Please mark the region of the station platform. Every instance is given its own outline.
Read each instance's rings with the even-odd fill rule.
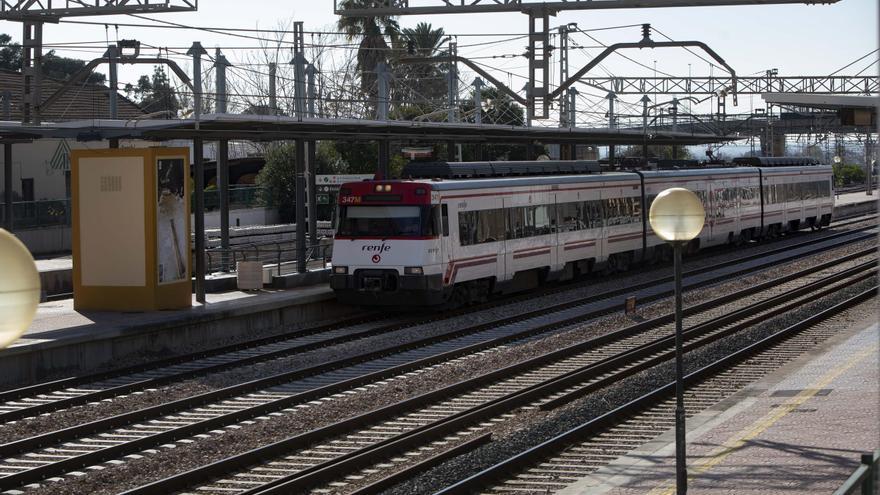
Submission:
[[[22,385],[62,375],[77,375],[105,368],[124,366],[145,360],[171,356],[219,346],[246,338],[278,333],[286,326],[339,318],[357,311],[354,307],[337,304],[332,290],[325,284],[283,290],[235,291],[207,294],[207,305],[202,305],[193,300],[193,306],[187,309],[152,312],[75,311],[72,299],[40,303],[35,320],[22,338],[10,347],[0,351],[0,388]]]
[[[859,465],[861,454],[871,452],[880,446],[880,396],[878,389],[880,329],[875,315],[863,321],[856,322],[816,348],[713,407],[688,419],[687,436],[688,494],[703,495],[830,494],[840,487]],[[618,459],[560,493],[567,495],[583,494],[628,495],[675,495],[675,456],[674,431],[668,431],[648,444]]]

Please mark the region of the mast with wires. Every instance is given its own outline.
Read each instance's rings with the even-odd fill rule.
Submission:
[[[54,9],[51,3],[27,1],[0,0],[0,20],[22,22],[23,27],[22,46],[22,72],[23,82],[22,109],[22,123],[39,125],[41,121],[41,106],[43,102],[41,93],[42,75],[43,26],[46,22],[58,23],[63,17],[149,13],[197,11],[197,0],[168,0],[160,3],[132,2],[125,0],[104,0],[91,4],[87,2],[63,2],[64,7]]]

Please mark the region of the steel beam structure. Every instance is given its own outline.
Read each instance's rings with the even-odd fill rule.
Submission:
[[[339,0],[334,0],[335,14],[352,17],[396,15],[457,14],[499,12],[522,12],[534,9],[542,9],[552,13],[568,10],[589,10],[639,8],[723,6],[740,5],[795,4],[833,4],[840,0],[573,0],[555,1],[533,0],[372,0],[360,8],[341,9]]]
[[[880,77],[874,76],[789,76],[779,77],[753,76],[736,76],[736,91],[738,95],[776,92],[818,94],[842,94],[863,95],[880,93]],[[613,92],[620,95],[669,94],[716,95],[730,87],[735,79],[726,75],[713,77],[580,77],[579,83],[607,92]]]
[[[62,17],[104,15],[137,14],[195,11],[198,6],[198,0],[103,0],[99,1],[73,0],[44,0],[40,1],[28,0],[0,0],[0,20],[21,21],[28,20],[46,22],[55,22]]]

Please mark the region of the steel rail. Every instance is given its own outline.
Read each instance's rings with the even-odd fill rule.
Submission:
[[[598,389],[666,361],[674,356],[674,350],[655,357],[663,346],[668,347],[674,336],[656,340],[635,352],[628,351],[605,359],[576,370],[474,408],[451,416],[404,434],[395,439],[382,442],[373,447],[350,453],[341,457],[249,490],[242,491],[239,495],[280,495],[303,492],[321,483],[325,483],[353,470],[375,463],[375,459],[392,454],[399,455],[402,448],[411,448],[452,433],[480,421],[485,421],[502,413],[533,402],[543,395],[550,394],[588,376],[605,376],[598,380]],[[695,332],[705,331],[706,326],[691,329],[684,334],[690,339]],[[755,305],[747,309],[751,315],[761,312]],[[720,324],[726,324],[727,317],[720,317]],[[711,343],[700,341],[694,348]]]
[[[141,390],[156,387],[210,373],[247,365],[368,337],[405,328],[407,325],[426,322],[425,318],[414,318],[409,320],[330,339],[296,346],[220,363],[144,379],[75,396],[66,396],[60,399],[11,410],[0,413],[0,422],[13,421]],[[30,395],[44,394],[62,387],[68,388],[96,381],[116,379],[122,374],[141,373],[152,371],[159,367],[179,365],[195,360],[204,359],[312,335],[337,329],[346,325],[354,325],[382,318],[368,315],[313,328],[189,354],[160,361],[107,372],[44,383],[0,393],[0,405]],[[687,271],[687,276],[708,270],[743,262],[782,251],[799,247],[850,234],[856,230],[837,233],[781,248],[739,258],[704,268]],[[672,277],[662,277],[649,282],[606,292],[596,297],[603,298],[643,288],[648,284],[660,283]],[[438,315],[438,319],[447,319],[466,312],[461,310]],[[491,303],[488,307],[511,304],[519,298],[507,299]],[[543,293],[550,294],[574,289],[570,286],[552,289]],[[538,312],[530,312],[519,315],[523,318],[531,317]],[[534,297],[533,293],[519,297]],[[589,281],[578,285],[589,285]],[[37,398],[45,401],[46,396]]]
[[[345,320],[298,331],[214,348],[121,368],[45,382],[0,392],[0,403],[11,401],[24,397],[47,393],[55,390],[73,387],[87,383],[115,378],[122,375],[139,373],[223,354],[274,343],[285,340],[328,331],[341,326],[353,325],[381,319],[380,316],[363,315]],[[817,238],[780,249],[791,249],[848,234],[851,230]],[[869,220],[877,214],[841,223],[835,223],[833,227],[841,227]],[[155,381],[144,381],[141,389],[162,384]],[[0,421],[10,421],[17,418],[1,413]],[[127,393],[140,389],[131,387],[124,389],[119,389],[119,393]],[[757,257],[778,251],[774,250],[749,256]],[[731,262],[741,262],[753,258],[741,257]],[[498,301],[503,304],[510,303],[510,299]],[[560,290],[570,290],[571,285]],[[181,378],[193,375],[182,374]],[[41,411],[35,414],[41,414],[50,411]],[[96,396],[98,400],[105,398]],[[697,273],[690,271],[685,274]],[[449,317],[447,312],[443,317]],[[589,281],[582,284],[588,285]],[[534,297],[535,293],[528,296]],[[547,291],[548,294],[555,291]]]
[[[673,395],[676,383],[671,382],[628,403],[604,414],[582,425],[557,436],[435,493],[435,495],[449,495],[476,492],[504,477],[506,474],[520,470],[532,465],[573,443],[597,433],[603,429],[618,423],[621,419],[635,414]],[[807,318],[729,355],[685,376],[685,385],[692,385],[720,373],[736,363],[784,342],[788,338],[854,306],[875,297],[878,293],[878,286],[876,286]]]
[[[143,495],[184,489],[197,482],[241,468],[260,460],[280,455],[293,449],[339,434],[356,427],[405,411],[495,380],[509,377],[514,374],[620,339],[672,321],[673,315],[669,314],[604,336],[599,337],[514,365],[394,404],[330,426],[299,435],[160,481],[129,491],[125,495]],[[271,493],[294,493],[333,477],[340,471],[339,462],[347,463],[347,468],[406,447],[412,442],[409,435],[439,435],[458,427],[464,422],[473,422],[507,408],[527,402],[546,392],[548,388],[567,387],[581,379],[583,373],[597,373],[601,370],[610,371],[609,358],[580,369],[578,373],[567,373],[540,386],[534,385],[509,396],[493,400],[478,407],[411,431],[398,438],[382,441],[363,451],[356,451],[336,459],[331,463],[306,469],[287,479],[278,480],[267,486],[277,486],[279,490]],[[755,292],[751,289],[713,300],[715,304],[705,303],[689,308],[689,313],[699,312]],[[790,275],[760,284],[762,290],[793,280]],[[834,266],[843,260],[836,260],[823,266],[815,267],[800,272],[800,276],[807,276],[817,270]],[[861,256],[876,253],[872,248],[863,252]],[[419,443],[426,439],[420,436]],[[620,367],[615,360],[614,367]]]
[[[308,401],[417,369],[548,331],[561,325],[582,321],[588,316],[581,315],[572,318],[487,341],[393,367],[279,399],[263,404],[159,433],[152,433],[139,439],[105,448],[0,478],[0,489],[18,486],[97,463],[109,459],[179,439],[185,436],[207,431],[289,407],[294,404]],[[0,447],[0,457],[6,457],[32,449],[93,433],[190,408],[237,393],[239,394],[324,371],[335,369],[341,366],[338,361],[295,372],[289,372],[193,397],[143,409],[6,444]],[[862,236],[856,236],[820,250],[829,249],[860,240]],[[382,357],[396,348],[392,347],[370,353],[371,357]],[[765,262],[741,271],[749,272],[776,262]],[[426,343],[443,339],[431,337],[418,342]],[[652,298],[662,297],[670,292],[663,291]],[[587,314],[597,315],[606,312],[601,310]],[[419,347],[413,342],[406,347]],[[716,277],[724,280],[729,274]],[[714,280],[707,280],[698,285],[709,283]],[[468,332],[458,331],[452,334]],[[692,287],[699,284],[688,284]]]

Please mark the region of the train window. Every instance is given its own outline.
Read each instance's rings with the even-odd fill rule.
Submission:
[[[823,197],[831,197],[831,188],[829,180],[825,180],[820,182],[821,187],[820,190],[820,195]]]
[[[504,213],[502,209],[494,209],[490,210],[483,210],[479,211],[479,218],[477,224],[477,238],[479,243],[503,241],[505,238],[505,228]]]
[[[432,235],[431,223],[429,219],[430,212],[428,207],[412,206],[404,206],[350,206],[340,207],[337,235],[342,236],[374,236],[403,237]]]
[[[582,203],[582,215],[581,219],[587,228],[593,229],[594,228],[602,228],[604,221],[603,203],[599,200],[592,201],[587,201]]]
[[[441,221],[442,235],[445,237],[449,236],[449,225],[448,206],[445,204],[441,204]]]
[[[459,232],[460,242],[462,246],[477,244],[477,231],[478,213],[475,211],[467,211],[465,212],[459,212]]]
[[[558,219],[557,223],[559,227],[559,231],[562,232],[576,231],[584,228],[584,224],[581,216],[579,213],[579,207],[580,203],[569,202],[558,204],[556,210]]]
[[[504,224],[504,211],[501,209],[486,210],[463,212],[459,212],[459,226],[461,245],[468,245],[501,241],[505,239]]]
[[[552,221],[552,216],[550,206],[546,205],[540,205],[536,206],[530,207],[533,213],[533,218],[534,224],[533,229],[534,235],[546,235],[553,232],[554,223]]]

